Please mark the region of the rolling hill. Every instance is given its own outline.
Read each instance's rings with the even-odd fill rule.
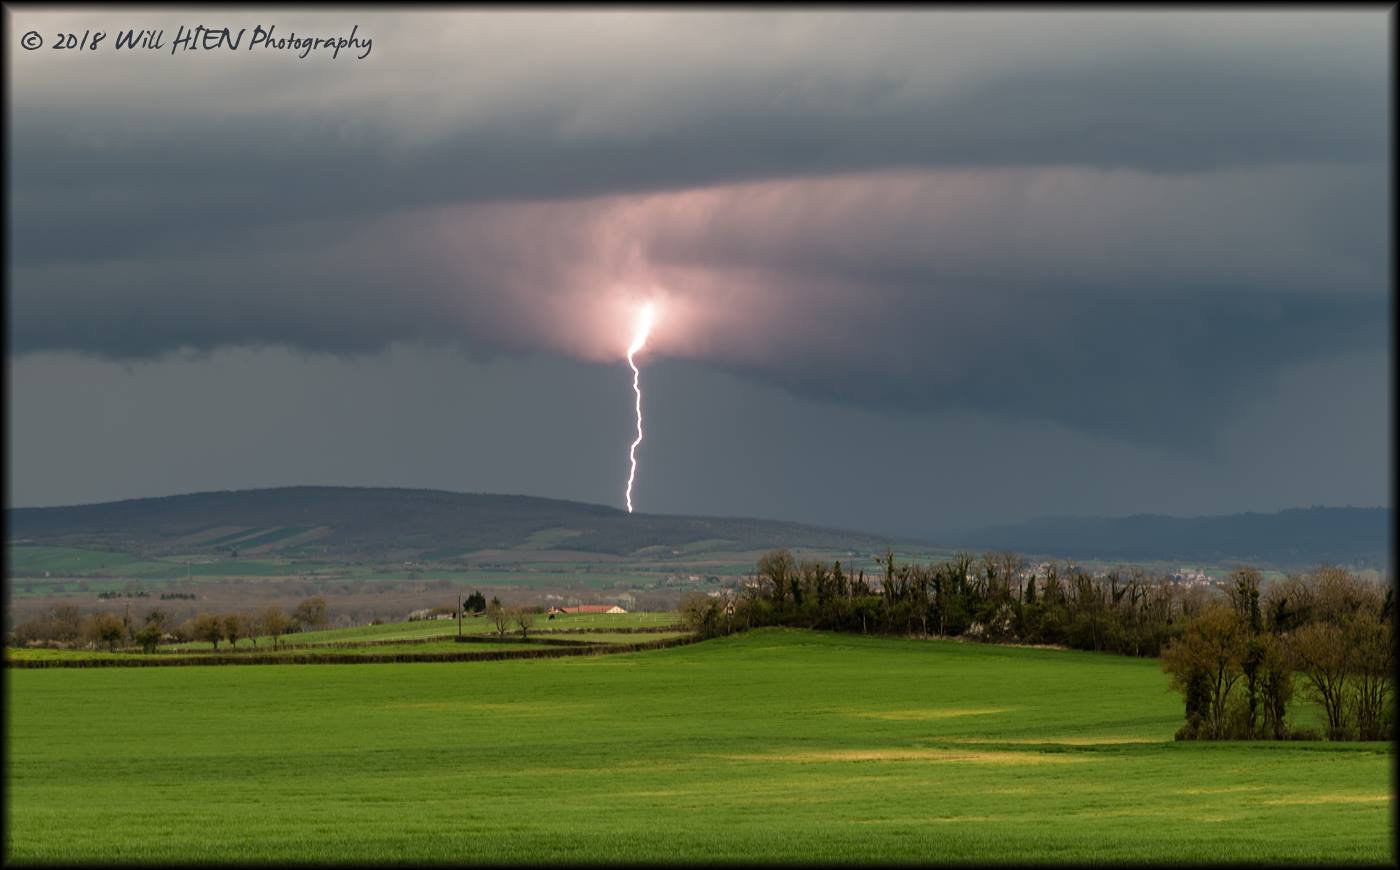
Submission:
[[[918,541],[772,520],[627,513],[612,507],[527,496],[460,493],[422,489],[307,486],[200,493],[75,506],[8,509],[9,542],[103,550],[151,556],[200,553],[363,561],[450,560],[478,551],[521,550],[587,553],[607,558],[666,556],[672,551],[753,551],[779,547],[877,552],[887,546],[925,550],[929,545]],[[1386,568],[1389,564],[1391,513],[1388,508],[1305,508],[1278,512],[1184,518],[1146,514],[1117,518],[1046,518],[936,538],[936,544],[973,551],[1010,550],[1027,555],[1104,561],[1184,561],[1215,564],[1238,562],[1289,569],[1329,562]]]
[[[8,509],[9,541],[60,546],[78,546],[157,555],[175,553],[225,552],[349,559],[444,559],[479,550],[523,548],[572,551],[623,556],[649,548],[707,548],[743,551],[782,546],[873,551],[896,541],[866,534],[770,520],[637,514],[598,505],[525,496],[457,493],[438,490],[309,486],[200,493],[75,506]]]

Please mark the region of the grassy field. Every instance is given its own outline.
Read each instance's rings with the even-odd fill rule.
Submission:
[[[284,635],[281,641],[291,644],[412,639],[457,634],[457,622],[453,620],[418,620],[306,632]],[[536,620],[534,631],[553,631],[563,629],[605,629],[673,626],[681,621],[677,612],[658,611],[617,614],[581,614],[557,616],[552,621],[541,614]],[[490,634],[495,632],[494,622],[482,616],[464,618],[462,626],[463,634]],[[188,642],[169,646],[174,649],[205,650],[212,648],[210,642]],[[259,646],[271,643],[270,637],[259,637]],[[635,640],[653,639],[659,635],[648,634]],[[240,648],[250,644],[246,640],[240,642]]]
[[[8,673],[7,856],[15,861],[526,861],[551,860],[1120,861],[1391,862],[1391,748],[1384,744],[1269,743],[1189,744],[1171,742],[1181,708],[1154,661],[1085,653],[771,630],[674,649],[606,657],[487,663],[12,671]]]
[[[313,644],[283,644],[274,649],[270,641],[255,646],[245,641],[232,650],[226,642],[216,651],[207,643],[196,645],[169,645],[162,647],[163,652],[146,653],[134,650],[21,648],[4,647],[4,657],[8,660],[158,659],[176,656],[221,656],[234,652],[260,656],[273,655],[277,656],[359,654],[367,655],[401,653],[421,654],[475,652],[506,649],[537,649],[561,640],[571,643],[603,645],[610,644],[632,644],[680,637],[689,633],[682,631],[635,633],[591,631],[568,635],[548,634],[533,636],[530,642],[522,642],[515,633],[498,640],[477,633],[469,644],[460,643],[451,638],[434,635],[406,639],[401,643],[377,639],[323,641]]]
[[[39,572],[48,571],[55,574],[80,573],[114,569],[137,562],[136,558],[123,553],[62,547],[38,546],[7,546],[7,562],[10,570],[18,572]]]
[[[449,640],[412,643],[354,646],[331,646],[273,649],[268,645],[257,647],[241,646],[238,651],[249,654],[283,656],[316,655],[369,655],[402,653],[423,654],[472,652],[511,649],[537,649],[540,645],[507,641],[499,642],[474,642],[468,645]],[[19,649],[6,648],[5,653],[6,659],[25,660],[52,659],[163,659],[172,657],[173,653],[112,652],[99,650]],[[208,650],[188,651],[188,655],[196,656],[207,655]],[[219,650],[219,655],[227,652],[226,645]]]

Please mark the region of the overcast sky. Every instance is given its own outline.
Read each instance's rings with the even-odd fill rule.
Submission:
[[[9,9],[10,34],[107,31],[99,51],[10,50],[9,503],[30,506],[289,484],[391,485],[541,495],[621,506],[633,423],[626,349],[639,305],[656,301],[658,323],[641,361],[647,423],[634,498],[640,511],[777,517],[895,533],[932,533],[1046,515],[1205,514],[1304,506],[1391,504],[1389,20],[1387,11],[801,11],[199,10]],[[239,49],[170,53],[179,26],[373,38],[369,54]],[[165,29],[164,51],[115,51],[114,35],[129,28]]]

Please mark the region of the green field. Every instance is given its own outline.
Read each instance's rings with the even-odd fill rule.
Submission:
[[[458,623],[454,620],[419,620],[305,632],[283,635],[282,643],[301,645],[317,643],[416,639],[430,637],[456,635]],[[617,614],[582,614],[557,616],[553,621],[542,615],[538,616],[531,632],[551,632],[563,629],[587,629],[591,630],[642,627],[653,628],[675,626],[681,621],[677,612],[658,611]],[[496,631],[494,623],[484,616],[463,618],[461,631],[465,634],[490,634]],[[187,642],[169,645],[171,649],[211,650],[210,642]],[[624,642],[654,639],[663,635],[647,633]],[[264,636],[258,639],[258,646],[270,645],[272,638]],[[239,648],[250,646],[249,640],[239,642]],[[513,625],[509,634],[519,634]],[[222,643],[220,649],[226,648],[228,644]]]
[[[48,572],[57,574],[82,573],[114,569],[137,562],[134,557],[124,553],[61,547],[39,546],[11,546],[6,547],[9,570],[17,572]]]
[[[685,631],[673,631],[638,633],[608,632],[604,630],[567,635],[549,634],[533,636],[529,642],[522,641],[513,633],[500,640],[477,633],[469,643],[459,643],[450,636],[432,635],[405,638],[401,644],[382,638],[323,641],[313,644],[283,644],[274,648],[269,639],[256,646],[245,640],[232,650],[226,642],[215,651],[209,643],[169,645],[162,647],[163,652],[146,653],[135,650],[110,651],[105,649],[4,648],[4,657],[8,660],[161,659],[179,656],[224,656],[231,652],[262,656],[335,655],[420,654],[478,652],[493,650],[537,650],[542,646],[551,646],[550,640],[564,640],[574,643],[602,645],[611,644],[631,644],[671,639],[687,635]]]
[[[300,648],[279,648],[275,650],[268,644],[254,649],[251,645],[243,645],[238,648],[240,652],[251,654],[281,656],[320,655],[369,655],[405,653],[427,655],[442,653],[480,652],[497,650],[540,649],[539,644],[506,641],[500,642],[476,642],[465,644],[445,640],[412,643],[353,646],[327,646]],[[91,658],[108,659],[166,659],[174,657],[173,653],[112,652],[100,650],[34,649],[7,649],[5,653],[6,659],[25,660],[56,659],[61,660],[78,660]],[[188,656],[203,656],[210,650],[190,650]],[[220,656],[228,651],[226,644],[219,651]]]
[[[504,586],[528,588],[579,587],[599,590],[617,587],[641,588],[653,584],[676,567],[659,564],[615,564],[515,558],[472,568],[428,564],[405,568],[400,562],[364,565],[304,558],[290,559],[290,551],[274,555],[245,555],[239,558],[200,552],[141,559],[118,551],[22,544],[6,545],[8,568],[19,582],[12,584],[12,595],[117,592],[135,585],[159,592],[171,581],[214,581],[238,578],[264,580],[314,577],[338,582],[376,580],[448,581],[461,586]],[[206,547],[230,545],[245,549],[275,542],[309,530],[309,526],[244,529],[201,544]],[[529,545],[518,550],[525,557],[539,548]],[[454,555],[462,555],[462,548],[451,548]],[[541,533],[547,542],[551,533]]]
[[[1268,743],[1174,744],[1181,705],[1154,661],[1085,653],[769,629],[674,649],[600,657],[450,664],[11,670],[8,679],[7,856],[15,861],[693,861],[750,859],[860,861],[1208,861],[1391,862],[1391,747],[1387,744]]]

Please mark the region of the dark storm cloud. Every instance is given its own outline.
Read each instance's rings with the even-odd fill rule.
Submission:
[[[259,343],[354,355],[403,341],[453,342],[474,355],[544,351],[601,360],[618,350],[627,300],[658,291],[669,305],[655,347],[823,398],[920,410],[959,406],[1009,418],[1048,419],[1122,438],[1185,445],[1207,442],[1212,419],[1264,388],[1279,366],[1381,341],[1387,276],[1385,15],[1218,14],[901,15],[599,14],[532,16],[480,13],[384,19],[373,62],[330,69],[152,58],[122,67],[28,71],[17,58],[12,141],[12,347],[19,352],[66,349],[124,359]]]
[[[39,80],[16,94],[14,113],[15,254],[21,261],[109,256],[150,246],[202,243],[266,223],[487,199],[574,197],[796,175],[903,167],[1076,165],[1172,172],[1304,162],[1381,161],[1386,153],[1383,19],[1325,19],[1210,16],[1035,16],[1022,13],[962,23],[934,15],[814,16],[804,39],[791,36],[799,17],[735,15],[661,16],[632,37],[569,32],[567,43],[540,17],[512,19],[504,35],[477,46],[471,16],[439,16],[437,29],[460,30],[464,43],[451,57],[418,54],[375,58],[405,75],[390,103],[374,90],[347,94],[327,69],[290,71],[302,82],[291,98],[273,98],[288,82],[269,78],[268,67],[216,66],[232,82],[208,93],[210,59],[132,58],[103,91],[82,79]],[[545,70],[503,79],[502,94],[481,94],[476,80],[521,43],[537,46]],[[332,71],[354,83],[385,75],[384,67],[365,64]],[[177,70],[200,77],[187,88],[151,85]],[[719,57],[684,49],[705,38],[720,46]],[[406,26],[400,40],[412,45],[423,36],[423,24]],[[847,33],[858,24],[872,44],[853,44]],[[968,41],[981,44],[978,58],[953,50]],[[485,55],[464,71],[460,63],[468,52]],[[604,32],[620,18],[593,15]],[[1215,40],[1182,26],[1225,32]],[[657,53],[656,45],[678,47],[674,56]]]
[[[1003,300],[1036,329],[1008,319],[1000,336],[958,355],[941,354],[925,338],[916,314],[947,317],[946,312],[909,312],[904,320],[892,321],[872,339],[901,348],[919,368],[928,363],[956,372],[952,377],[911,376],[897,366],[872,364],[863,359],[851,366],[820,357],[805,365],[740,368],[745,375],[785,387],[799,394],[875,406],[924,409],[969,408],[1004,422],[1045,420],[1127,441],[1208,453],[1218,448],[1225,423],[1258,398],[1260,389],[1279,368],[1334,354],[1337,347],[1380,347],[1388,329],[1369,303],[1322,304],[1307,296],[1263,301],[1235,294],[1205,291],[1129,301],[1120,294],[1054,290],[1031,299]],[[1074,316],[1065,317],[1064,306],[1073,306]]]

